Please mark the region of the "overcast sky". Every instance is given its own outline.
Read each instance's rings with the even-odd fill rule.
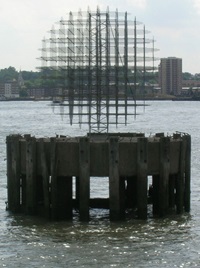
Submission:
[[[156,41],[156,47],[160,49],[156,56],[161,57],[179,57],[183,59],[183,72],[200,73],[200,0],[86,0],[5,0],[0,0],[0,69],[6,68],[12,66],[19,70],[31,70],[35,71],[36,67],[40,66],[40,61],[36,59],[41,56],[39,49],[42,46],[41,41],[44,36],[48,36],[48,32],[54,23],[60,20],[61,17],[67,18],[69,11],[87,10],[88,6],[92,10],[96,10],[97,5],[104,11],[108,5],[110,10],[127,11],[134,17],[145,24],[146,29],[150,30]],[[159,61],[155,64],[159,65]]]

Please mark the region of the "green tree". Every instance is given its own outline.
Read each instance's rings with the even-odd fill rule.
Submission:
[[[21,88],[19,93],[20,97],[27,97],[28,95],[27,91],[25,91],[27,90],[23,88],[22,90]]]
[[[0,83],[5,83],[9,81],[17,80],[18,76],[18,73],[15,68],[10,66],[9,68],[1,69],[0,72]]]
[[[190,80],[194,79],[194,77],[191,73],[187,72],[183,72],[182,75],[183,80]]]

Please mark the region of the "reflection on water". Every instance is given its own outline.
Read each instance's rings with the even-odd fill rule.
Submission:
[[[162,219],[154,219],[150,217],[147,221],[132,220],[127,214],[127,220],[124,222],[110,223],[108,210],[90,209],[91,219],[89,223],[80,223],[78,213],[74,212],[73,222],[51,222],[39,218],[12,214],[4,210],[7,197],[6,188],[6,161],[5,136],[12,133],[29,133],[40,136],[52,136],[56,134],[83,135],[87,132],[76,127],[69,128],[66,119],[61,120],[57,115],[53,114],[47,103],[37,102],[18,102],[14,103],[2,102],[0,108],[0,123],[1,128],[0,145],[0,267],[129,267],[200,267],[200,227],[199,223],[200,217],[199,208],[200,194],[199,178],[200,146],[199,139],[200,127],[197,122],[200,115],[199,103],[181,102],[154,102],[146,109],[146,113],[131,123],[125,131],[152,133],[159,132],[172,133],[178,130],[192,134],[192,209],[191,214],[175,215]],[[95,197],[99,195],[109,195],[103,190],[109,188],[102,183],[98,185],[92,180],[92,192]],[[108,183],[105,178],[104,184]]]
[[[149,264],[152,267],[180,267],[180,262],[184,263],[184,267],[190,267],[195,264],[195,257],[194,261],[188,260],[188,251],[191,259],[192,259],[191,243],[197,238],[192,235],[191,228],[191,219],[189,215],[175,216],[164,219],[151,219],[146,222],[142,221],[131,220],[126,222],[110,223],[103,212],[98,215],[95,211],[90,212],[97,215],[90,223],[81,223],[76,219],[72,222],[48,222],[42,219],[20,216],[9,216],[4,227],[6,231],[2,237],[1,243],[1,258],[2,262],[12,264],[17,263],[25,267],[30,262],[33,268],[34,265],[42,267],[65,267],[88,267],[92,266],[97,267],[147,267]],[[179,262],[179,266],[174,266],[175,262]],[[5,249],[9,247],[9,253]]]

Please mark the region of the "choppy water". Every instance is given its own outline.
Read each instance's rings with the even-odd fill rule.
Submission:
[[[141,115],[126,128],[119,128],[115,131],[142,132],[149,134],[159,132],[171,133],[177,131],[190,133],[192,137],[192,180],[191,213],[178,216],[169,217],[165,219],[150,219],[143,221],[128,219],[124,222],[110,223],[107,210],[90,210],[91,221],[87,223],[80,223],[75,213],[73,222],[49,222],[39,218],[11,214],[5,210],[5,203],[7,199],[6,180],[6,136],[13,133],[30,134],[40,137],[47,136],[55,136],[55,134],[70,135],[84,135],[87,129],[79,130],[78,126],[72,127],[68,126],[68,120],[65,116],[63,120],[53,112],[48,102],[0,102],[0,267],[103,267],[200,267],[200,209],[199,205],[200,199],[200,121],[200,102],[185,102],[157,101],[149,102],[150,106],[146,108],[146,112]],[[94,185],[92,190],[94,195],[98,192],[104,195],[106,188],[102,183],[98,186]]]

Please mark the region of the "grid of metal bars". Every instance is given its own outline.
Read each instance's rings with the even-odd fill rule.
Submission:
[[[41,69],[45,77],[50,78],[57,79],[57,84],[60,89],[60,97],[62,101],[62,114],[69,115],[70,124],[78,123],[80,126],[85,123],[89,125],[89,132],[108,132],[110,124],[127,124],[129,115],[133,117],[136,115],[136,94],[138,90],[139,81],[143,80],[143,89],[144,89],[146,76],[154,71],[154,41],[145,37],[148,33],[142,23],[135,20],[128,19],[128,12],[123,13],[116,11],[111,13],[108,8],[104,13],[97,7],[95,13],[89,10],[85,12],[80,11],[76,13],[70,12],[67,20],[62,18],[59,22],[52,27],[49,38],[43,40],[42,53],[41,59],[42,61]],[[151,53],[148,57],[146,53]],[[147,61],[152,64],[147,65]]]

